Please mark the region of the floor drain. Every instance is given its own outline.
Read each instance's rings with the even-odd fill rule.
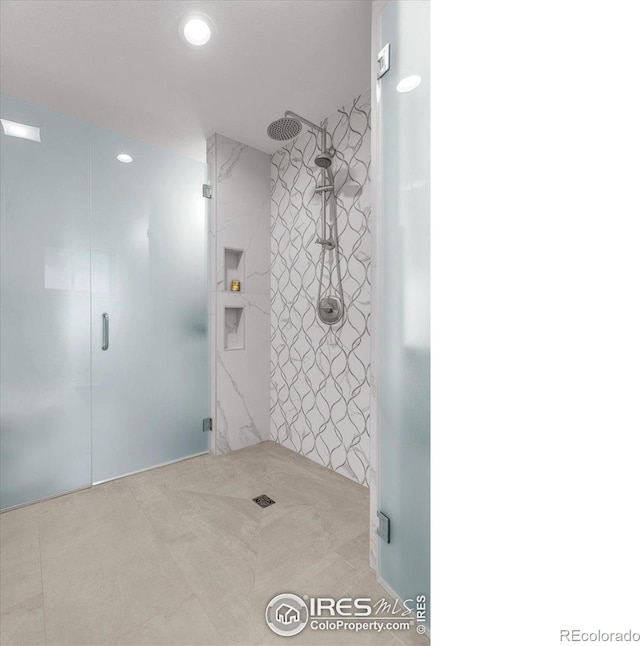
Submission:
[[[253,501],[257,503],[260,506],[264,508],[269,506],[276,503],[275,502],[275,501],[266,495],[263,494],[253,499]]]

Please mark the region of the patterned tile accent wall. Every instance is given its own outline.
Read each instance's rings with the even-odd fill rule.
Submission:
[[[320,245],[313,243],[320,234],[321,198],[313,192],[321,180],[321,172],[313,162],[320,149],[315,135],[304,129],[298,137],[272,156],[271,169],[271,439],[308,457],[364,485],[368,485],[369,471],[371,263],[370,196],[370,95],[366,93],[328,117],[325,123],[337,151],[333,164],[335,179],[341,268],[346,310],[344,324],[332,327],[321,323],[316,315],[319,269]],[[328,252],[331,256],[332,276],[335,280],[335,252]]]

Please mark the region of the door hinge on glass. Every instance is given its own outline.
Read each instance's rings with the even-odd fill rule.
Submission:
[[[212,431],[213,427],[212,418],[204,418],[203,421],[203,429],[202,427],[203,432]]]
[[[203,184],[203,197],[210,199],[212,198],[212,186],[207,184]]]
[[[390,45],[388,42],[379,53],[377,59],[378,64],[379,62],[379,69],[377,74],[377,78],[379,79],[390,70]]]
[[[377,530],[377,535],[386,543],[390,543],[390,519],[386,515],[379,511],[378,510],[377,515],[379,522]]]

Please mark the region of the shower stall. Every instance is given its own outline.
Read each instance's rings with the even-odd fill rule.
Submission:
[[[206,165],[4,95],[0,98],[1,144],[0,508],[6,509],[209,451],[208,419],[210,414],[209,315],[208,201],[202,194],[209,175]],[[38,135],[24,138],[24,132]]]

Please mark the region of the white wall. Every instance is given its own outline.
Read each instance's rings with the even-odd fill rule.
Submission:
[[[269,320],[270,316],[269,297],[270,234],[269,191],[269,155],[216,133],[208,140],[207,153],[213,189],[211,209],[211,293],[212,367],[214,434],[212,449],[217,454],[237,449],[269,439]],[[243,308],[244,349],[225,349],[225,307]],[[244,251],[244,273],[241,279],[241,293],[232,293],[225,281],[225,248]]]

